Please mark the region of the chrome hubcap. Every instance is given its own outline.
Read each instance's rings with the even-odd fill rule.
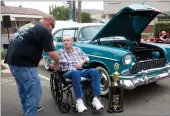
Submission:
[[[104,73],[101,73],[101,78],[100,83],[101,91],[106,91],[108,89],[109,83],[107,77]]]
[[[48,59],[44,58],[44,65],[45,69],[49,69],[49,66]]]

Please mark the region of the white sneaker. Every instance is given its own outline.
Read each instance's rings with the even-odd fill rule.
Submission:
[[[77,99],[76,104],[76,108],[79,113],[83,112],[87,110],[87,108],[84,104],[82,99],[80,98],[81,99]]]
[[[92,103],[92,107],[96,109],[97,110],[103,109],[104,107],[101,103],[99,99],[97,98],[99,97],[94,97]]]

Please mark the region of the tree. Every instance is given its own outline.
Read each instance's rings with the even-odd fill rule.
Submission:
[[[82,12],[81,15],[81,20],[82,18],[81,22],[84,23],[91,23],[92,19],[91,18],[90,13]]]
[[[51,5],[49,5],[49,14],[52,15]]]
[[[57,7],[52,10],[52,12],[53,16],[58,20],[69,20],[69,11],[68,7],[60,6]]]
[[[48,12],[52,12],[51,13],[54,17],[55,19],[60,20],[69,20],[69,7],[61,6],[56,7],[55,5],[55,8],[52,4],[52,10],[51,7],[50,5],[49,11],[51,8],[51,11]],[[92,20],[90,14],[90,13],[83,12],[78,16],[81,16],[81,18],[79,18],[79,24],[81,20],[82,23],[90,23]],[[78,13],[78,8],[77,11]]]

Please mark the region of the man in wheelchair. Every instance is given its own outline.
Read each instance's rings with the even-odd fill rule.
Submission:
[[[64,36],[63,39],[64,48],[62,48],[57,51],[59,55],[60,61],[60,68],[63,73],[64,73],[64,77],[71,79],[76,99],[76,108],[78,112],[82,112],[87,110],[87,107],[85,106],[82,97],[83,99],[84,94],[82,90],[81,83],[81,77],[88,78],[91,80],[91,84],[93,93],[92,107],[96,109],[97,110],[103,109],[104,107],[98,98],[100,95],[100,74],[98,70],[94,68],[87,69],[83,69],[82,66],[83,64],[88,62],[89,60],[88,56],[83,52],[80,48],[73,46],[73,41],[72,36]]]

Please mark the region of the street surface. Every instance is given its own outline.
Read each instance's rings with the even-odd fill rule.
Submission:
[[[60,113],[57,106],[54,101],[51,94],[50,87],[49,77],[51,72],[44,69],[43,64],[44,63],[40,62],[38,69],[40,76],[41,74],[41,79],[43,91],[41,102],[41,105],[45,106],[43,111],[39,113],[39,116],[55,116],[62,115],[66,116],[75,115],[79,115],[83,116],[88,115],[93,116],[91,115],[108,116],[112,116],[110,115],[119,116],[166,116],[170,116],[170,78],[160,81],[158,83],[150,85],[138,87],[137,89],[133,90],[127,90],[125,91],[124,100],[124,112],[115,114],[111,114],[107,113],[108,98],[104,97],[101,98],[105,106],[105,109],[101,111],[96,112],[98,111],[91,110],[91,107],[88,107],[88,111],[81,114],[77,114],[70,111],[69,113],[65,114]],[[4,116],[23,116],[17,90],[16,84],[13,78],[9,75],[10,76],[4,76],[2,73],[1,82],[1,115]]]

